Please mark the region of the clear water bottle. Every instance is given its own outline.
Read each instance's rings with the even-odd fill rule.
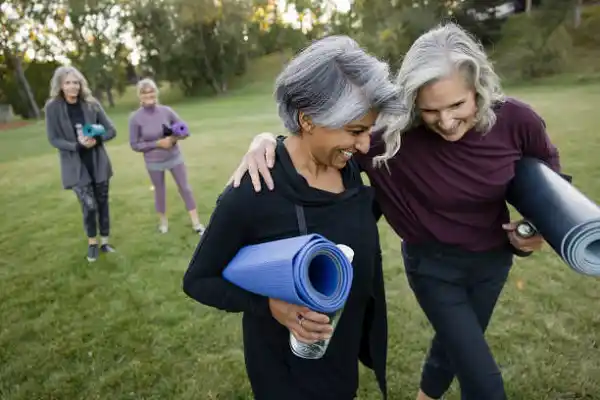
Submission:
[[[297,356],[306,359],[320,359],[325,355],[327,348],[333,335],[328,339],[309,344],[298,341],[294,335],[290,332],[290,346],[293,353]],[[330,323],[335,331],[335,328],[340,317],[344,309],[340,309],[334,314],[327,314],[330,319]]]
[[[343,308],[334,313],[326,314],[329,318],[329,322],[333,328],[333,332],[329,339],[322,340],[311,344],[300,342],[290,331],[290,346],[293,354],[301,358],[308,359],[319,359],[323,357],[334,334],[337,323],[343,312]],[[346,245],[338,244],[337,246],[351,262],[353,261],[354,251]]]

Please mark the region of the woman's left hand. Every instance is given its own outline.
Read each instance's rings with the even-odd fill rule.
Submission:
[[[79,137],[78,135],[78,140],[81,145],[89,149],[90,148],[95,146],[96,144],[96,140],[93,138],[80,135]]]
[[[509,240],[512,246],[521,251],[529,252],[540,250],[544,242],[543,238],[540,234],[536,234],[533,236],[528,238],[524,238],[518,235],[516,231],[517,226],[522,221],[515,221],[507,224],[503,224],[503,228],[504,228],[508,235]]]

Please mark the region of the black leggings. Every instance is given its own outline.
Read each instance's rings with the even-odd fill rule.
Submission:
[[[108,237],[110,232],[109,199],[109,180],[104,182],[74,187],[73,189],[81,205],[84,229],[89,238],[94,238],[98,235],[98,230],[97,226],[99,225],[99,232],[101,236]]]
[[[503,400],[507,399],[501,373],[486,342],[484,335],[498,298],[506,282],[513,258],[512,252],[508,249],[477,253],[463,251],[440,245],[425,245],[419,246],[403,244],[403,255],[408,281],[422,309],[436,332],[423,368],[420,386],[421,390],[431,398],[438,399],[449,389],[455,374],[459,381],[463,400]]]

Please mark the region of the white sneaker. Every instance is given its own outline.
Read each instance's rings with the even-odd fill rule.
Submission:
[[[159,231],[160,232],[164,234],[168,232],[168,225],[164,224],[160,224],[158,229]]]

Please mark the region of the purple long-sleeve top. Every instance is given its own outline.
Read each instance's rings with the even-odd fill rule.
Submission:
[[[164,149],[157,146],[157,141],[163,138],[163,124],[170,127],[173,123],[182,121],[179,117],[170,107],[163,105],[157,105],[149,107],[141,107],[136,111],[132,113],[129,119],[129,140],[131,148],[135,151],[143,153],[146,163],[163,163],[180,156],[180,150],[177,143],[169,149]]]
[[[400,151],[388,162],[389,173],[385,166],[375,168],[371,165],[373,157],[383,153],[384,145],[380,137],[373,137],[368,155],[358,155],[357,159],[362,168],[366,172],[375,191],[380,208],[395,232],[408,243],[438,242],[457,246],[470,251],[483,251],[501,247],[507,243],[507,235],[501,224],[509,222],[509,213],[505,199],[505,191],[515,172],[515,162],[526,155],[545,161],[556,173],[560,171],[559,154],[546,132],[544,121],[531,107],[515,99],[509,98],[496,110],[497,121],[489,133],[482,135],[473,129],[457,142],[448,142],[422,125],[406,132],[403,136]]]

